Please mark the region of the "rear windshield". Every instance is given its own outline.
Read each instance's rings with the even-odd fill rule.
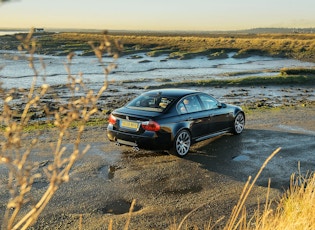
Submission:
[[[168,108],[171,103],[174,99],[172,99],[174,98],[164,97],[159,94],[143,94],[145,95],[141,95],[133,100],[128,104],[127,105],[128,108],[140,110],[151,111],[158,112],[162,112]]]

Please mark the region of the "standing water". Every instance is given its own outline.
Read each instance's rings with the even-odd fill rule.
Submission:
[[[178,82],[189,80],[221,79],[245,77],[249,75],[261,76],[272,75],[278,75],[280,68],[305,67],[315,67],[315,63],[306,62],[290,59],[255,56],[244,58],[233,58],[233,53],[230,54],[228,58],[224,59],[209,60],[202,56],[186,60],[168,59],[167,55],[156,57],[150,57],[143,53],[139,53],[135,59],[131,54],[121,57],[117,60],[118,68],[113,71],[109,76],[109,80],[118,82],[125,81],[143,82],[144,86],[148,81],[153,84],[159,84],[156,82],[163,82],[167,81]],[[33,70],[29,68],[25,55],[14,51],[6,51],[0,50],[0,79],[3,83],[3,87],[19,87],[26,88],[30,86],[33,79],[34,74]],[[35,57],[35,66],[40,75],[38,84],[42,84],[44,78],[46,83],[53,85],[65,84],[67,80],[67,73],[65,67],[67,61],[66,57],[62,56],[41,55]],[[104,76],[103,71],[96,57],[76,56],[71,63],[71,73],[75,75],[83,74],[84,80],[96,85],[104,81]],[[113,62],[113,58],[105,57],[103,62],[108,63]],[[45,69],[43,69],[40,59],[46,65]]]

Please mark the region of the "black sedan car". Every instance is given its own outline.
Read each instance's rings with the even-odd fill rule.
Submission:
[[[160,89],[146,92],[137,97],[122,107],[113,111],[109,117],[109,124],[107,128],[107,135],[110,141],[114,141],[120,144],[132,146],[138,148],[143,148],[169,150],[173,153],[181,157],[185,156],[189,151],[191,145],[196,142],[227,133],[241,134],[245,125],[245,115],[241,108],[237,106],[221,103],[211,96],[205,93],[197,91],[181,89]]]

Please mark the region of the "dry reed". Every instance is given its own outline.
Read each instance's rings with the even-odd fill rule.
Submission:
[[[97,92],[88,89],[81,74],[75,75],[71,74],[71,62],[75,55],[71,52],[67,57],[67,61],[65,67],[68,74],[67,79],[67,87],[72,97],[66,104],[60,104],[58,109],[50,109],[42,100],[51,87],[45,83],[38,89],[38,79],[41,78],[45,82],[45,74],[41,75],[35,66],[35,53],[37,45],[36,41],[33,37],[33,29],[26,37],[18,36],[21,44],[18,48],[19,51],[27,51],[26,58],[33,73],[34,77],[26,98],[26,102],[21,115],[17,120],[14,107],[13,96],[18,89],[9,89],[1,88],[1,102],[3,105],[0,117],[1,131],[0,166],[6,166],[8,173],[7,186],[10,197],[6,206],[6,211],[1,225],[2,229],[26,229],[34,223],[60,186],[62,184],[69,181],[69,173],[71,168],[78,158],[84,155],[89,150],[89,144],[82,150],[79,149],[82,134],[86,124],[92,116],[98,112],[97,103],[98,100],[108,86],[107,77],[111,70],[116,67],[115,61],[118,57],[118,51],[122,48],[119,43],[111,41],[106,33],[103,34],[98,42],[89,42],[103,70],[104,76],[104,80]],[[51,157],[51,162],[44,169],[44,175],[33,170],[38,168],[38,163],[33,161],[29,157],[36,147],[39,140],[40,132],[28,143],[24,129],[30,122],[30,110],[41,108],[46,112],[47,122],[52,123],[58,133],[56,143],[52,148]],[[44,176],[48,178],[48,187],[39,199],[32,205],[31,199],[32,187],[35,180]],[[64,138],[72,124],[77,123],[77,126],[73,148],[67,150],[64,146]],[[103,62],[102,58],[105,53],[113,56],[113,62],[108,65]],[[39,61],[44,70],[46,65],[43,60]]]

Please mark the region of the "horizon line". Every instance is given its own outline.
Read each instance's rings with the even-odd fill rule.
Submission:
[[[195,32],[238,32],[242,31],[261,30],[311,30],[315,29],[315,27],[259,27],[244,29],[219,30],[180,30],[158,29],[153,30],[151,29],[106,29],[84,28],[70,28],[48,27],[35,27],[27,28],[7,27],[0,27],[0,31],[28,31],[32,29],[33,28],[39,28],[43,29],[48,32],[51,31],[53,32],[57,30],[58,31],[94,31],[94,32],[99,31],[125,32],[184,32],[188,33]]]

